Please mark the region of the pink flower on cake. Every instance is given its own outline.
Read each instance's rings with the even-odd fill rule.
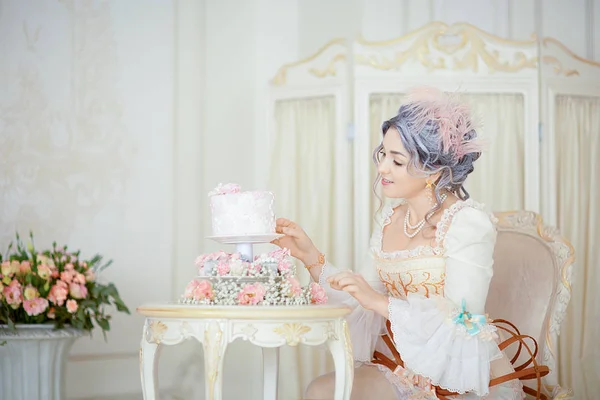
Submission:
[[[291,277],[287,279],[287,280],[290,285],[290,295],[293,296],[297,296],[301,295],[302,292],[302,288],[299,281],[295,278]]]
[[[292,265],[290,261],[286,259],[279,261],[278,268],[279,271],[283,274],[285,274],[291,270]]]
[[[72,314],[76,312],[78,308],[78,305],[76,301],[72,299],[68,299],[70,300],[67,300],[66,305],[67,311]]]
[[[312,297],[311,302],[315,304],[322,304],[326,303],[327,300],[327,296],[325,290],[318,284],[314,282],[313,281],[310,285],[311,299]]]
[[[197,283],[193,296],[195,300],[209,299],[213,299],[214,295],[211,283],[209,281],[203,280]]]
[[[267,254],[268,258],[273,258],[279,261],[285,260],[286,258],[290,256],[290,250],[286,248],[282,248],[284,249],[277,249]]]
[[[215,195],[217,195],[232,194],[241,192],[241,188],[240,185],[232,183],[225,184],[219,183],[217,187],[211,191],[209,192],[208,196],[211,197]]]
[[[226,275],[230,272],[230,268],[229,264],[225,261],[221,261],[217,266],[217,271],[218,275],[222,276]]]
[[[36,316],[41,314],[47,309],[49,304],[47,299],[37,297],[32,299],[28,299],[24,301],[23,306],[26,312],[30,316]]]
[[[209,281],[203,280],[201,281],[193,280],[188,283],[186,287],[184,295],[187,298],[196,300],[209,299],[213,299],[214,295],[211,283]]]
[[[196,258],[194,263],[197,268],[201,268],[203,267],[205,262],[208,261],[216,261],[227,260],[229,259],[229,255],[223,251],[222,250],[217,252],[204,254],[201,255]]]
[[[240,305],[255,305],[261,302],[264,298],[266,291],[262,284],[257,282],[253,284],[248,284],[239,292],[238,297],[238,301]]]

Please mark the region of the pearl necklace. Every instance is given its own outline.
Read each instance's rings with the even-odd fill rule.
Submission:
[[[415,225],[410,224],[410,210],[408,207],[404,219],[404,231],[405,235],[411,239],[418,235],[420,231],[424,228],[426,221],[427,217],[429,217],[435,213],[431,211],[426,214],[426,216]],[[441,197],[441,204],[443,204],[447,197],[447,194],[443,194],[439,197]],[[408,233],[409,229],[415,231],[412,233]]]

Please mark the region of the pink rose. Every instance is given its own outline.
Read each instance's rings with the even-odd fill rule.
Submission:
[[[74,267],[72,263],[69,263],[65,265],[65,270],[69,271],[73,271],[74,269]]]
[[[63,305],[66,299],[69,292],[68,287],[65,282],[59,280],[56,284],[52,286],[48,296],[48,300],[54,304],[61,306]]]
[[[13,279],[8,286],[4,286],[3,293],[6,300],[7,304],[11,305],[12,309],[18,309],[23,300],[20,283],[15,279]]]
[[[73,279],[73,282],[76,283],[83,285],[86,283],[86,279],[84,275],[78,272],[76,272]]]
[[[78,308],[78,305],[76,301],[72,299],[68,299],[70,300],[67,300],[66,305],[67,311],[72,314],[76,312]]]
[[[209,281],[203,280],[202,281],[192,280],[186,287],[184,295],[187,298],[197,300],[208,299],[212,299],[214,296],[211,283]]]
[[[60,273],[60,279],[65,282],[67,283],[71,283],[73,279],[74,275],[74,271],[72,270],[66,270]]]
[[[19,268],[19,272],[24,275],[30,272],[31,272],[31,266],[29,261],[22,261]]]
[[[240,305],[255,305],[261,302],[264,298],[266,291],[264,287],[261,283],[258,282],[253,284],[248,284],[239,292],[238,297],[238,301]]]
[[[230,268],[229,265],[226,261],[222,261],[217,265],[217,269],[218,275],[222,276],[226,275],[230,272]]]
[[[23,293],[25,299],[27,300],[31,300],[38,297],[39,295],[39,293],[37,289],[31,285],[27,285],[24,290]]]
[[[37,297],[37,298],[25,300],[23,306],[27,314],[31,316],[36,316],[41,314],[47,309],[49,304],[46,299]]]
[[[242,190],[241,189],[240,185],[232,183],[225,184],[219,183],[217,187],[211,191],[209,192],[208,196],[211,197],[215,195],[219,195],[230,194],[238,193]]]
[[[298,279],[294,278],[295,277],[291,277],[287,279],[287,280],[291,287],[290,288],[290,295],[293,296],[297,296],[301,295],[302,292],[302,288]]]
[[[58,270],[54,269],[52,269],[51,276],[54,280],[55,279],[59,278],[59,274]]]
[[[69,287],[69,291],[71,296],[75,299],[82,299],[86,298],[88,293],[86,288],[85,285],[78,284],[74,283],[71,283]]]
[[[278,268],[279,271],[283,274],[290,272],[292,265],[290,261],[286,259],[284,260],[279,261]]]
[[[311,302],[315,304],[323,304],[327,302],[327,296],[325,291],[318,283],[312,282],[310,285],[311,299],[312,297]]]

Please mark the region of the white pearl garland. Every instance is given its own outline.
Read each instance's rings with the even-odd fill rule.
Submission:
[[[432,215],[435,213],[431,211],[425,215],[426,216],[415,225],[410,224],[410,210],[408,207],[404,219],[404,231],[405,235],[411,239],[418,235],[420,231],[424,228],[426,221],[427,217]],[[447,197],[447,194],[443,194],[439,197],[441,197],[441,204],[443,204]],[[409,229],[415,232],[409,233]]]

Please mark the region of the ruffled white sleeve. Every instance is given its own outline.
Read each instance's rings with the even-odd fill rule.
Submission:
[[[459,393],[473,392],[481,397],[489,392],[490,362],[502,356],[497,344],[495,328],[486,321],[484,311],[489,286],[493,271],[493,254],[496,238],[496,229],[488,214],[472,207],[465,207],[456,212],[444,239],[446,270],[444,296],[433,296],[429,298],[417,295],[409,295],[407,300],[390,299],[389,314],[395,345],[408,369],[431,380],[434,385]]]
[[[346,292],[332,289],[326,279],[346,268],[338,268],[328,262],[324,266],[318,282],[324,289],[328,296],[328,304],[341,304],[349,306],[353,310],[346,318],[348,323],[355,361],[363,362],[367,362],[372,360],[375,347],[380,336],[385,330],[385,318],[378,314],[372,311],[364,309],[353,297]],[[371,251],[369,251],[365,260],[359,267],[357,271],[364,276],[368,283],[376,290],[382,293],[386,293],[386,290],[379,278],[373,262],[373,256]],[[375,216],[374,225],[374,233],[370,244],[373,245],[375,233],[382,229],[383,219],[381,211]],[[392,207],[396,204],[388,204],[384,207]]]

